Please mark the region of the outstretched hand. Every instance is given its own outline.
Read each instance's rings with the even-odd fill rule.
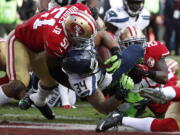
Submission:
[[[130,90],[134,88],[134,82],[132,78],[127,75],[123,74],[122,75],[120,79],[119,78],[119,83],[122,88],[128,90]]]

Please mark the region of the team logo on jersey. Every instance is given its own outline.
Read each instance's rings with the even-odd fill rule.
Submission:
[[[152,68],[153,66],[154,68],[155,63],[155,59],[151,57],[149,57],[147,61],[147,65]]]
[[[76,34],[77,38],[80,34],[81,36],[84,32],[83,28],[77,24],[74,24],[73,22],[72,27],[72,28]]]

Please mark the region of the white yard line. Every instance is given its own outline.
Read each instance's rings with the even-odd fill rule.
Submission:
[[[1,114],[1,117],[21,117],[34,118],[38,118],[36,117],[40,118],[44,118],[44,116],[35,114]],[[56,114],[56,118],[64,119],[73,120],[96,120],[96,119],[84,117],[69,116],[57,115]]]

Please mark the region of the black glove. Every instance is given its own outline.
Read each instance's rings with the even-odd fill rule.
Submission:
[[[89,7],[90,10],[94,19],[97,20],[98,18],[98,10],[94,7]]]
[[[137,64],[133,69],[132,72],[137,75],[140,76],[144,77],[155,78],[156,74],[156,72],[155,71],[149,70],[149,68],[145,65],[141,64]]]
[[[128,95],[128,90],[123,89],[120,85],[115,85],[117,86],[114,86],[115,91],[114,95],[117,100],[124,101],[125,99]]]
[[[111,51],[112,55],[117,55],[119,59],[122,58],[122,53],[120,48],[118,47],[115,47],[111,48]]]

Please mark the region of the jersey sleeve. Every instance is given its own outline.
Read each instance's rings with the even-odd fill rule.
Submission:
[[[169,52],[167,48],[164,44],[159,41],[154,41],[150,42],[147,42],[146,46],[147,46],[145,50],[145,55],[144,53],[145,60],[148,65],[148,66],[153,67],[154,67],[155,64],[159,59],[164,58],[169,55]]]
[[[146,28],[150,23],[150,12],[146,9],[144,7],[140,15],[142,19],[143,24],[141,25],[142,29],[141,27],[142,30]]]

